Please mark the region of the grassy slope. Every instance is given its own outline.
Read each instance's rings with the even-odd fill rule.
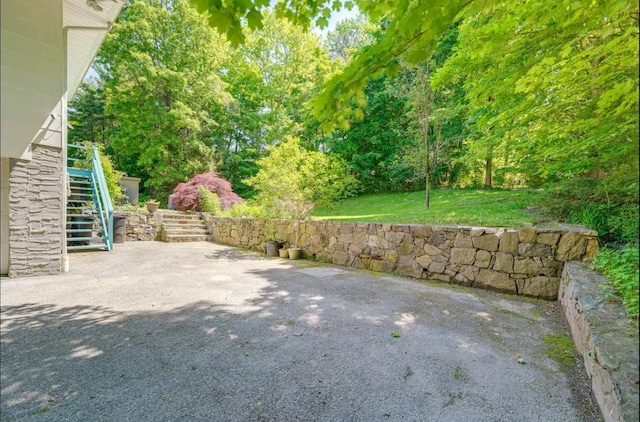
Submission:
[[[532,205],[539,199],[540,191],[526,189],[518,190],[438,189],[431,191],[429,211],[424,208],[424,191],[364,195],[342,201],[331,207],[317,208],[312,219],[323,220],[361,222],[413,223],[428,224],[482,226],[519,227],[526,222],[536,223],[535,218],[524,212],[524,208]]]

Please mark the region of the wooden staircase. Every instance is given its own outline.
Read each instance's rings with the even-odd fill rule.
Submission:
[[[166,242],[182,242],[205,241],[210,241],[214,239],[209,233],[205,222],[199,213],[179,212],[171,211],[173,212],[162,212],[161,239]]]

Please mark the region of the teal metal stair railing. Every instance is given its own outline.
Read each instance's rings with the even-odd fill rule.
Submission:
[[[100,249],[111,251],[113,247],[113,215],[114,211],[100,159],[97,145],[87,146],[69,144],[69,153],[67,170],[69,178],[69,193],[67,203],[67,250],[71,251],[76,250]]]

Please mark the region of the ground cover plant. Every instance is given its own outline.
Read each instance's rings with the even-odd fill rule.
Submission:
[[[594,259],[593,264],[594,268],[602,273],[608,279],[609,284],[601,286],[607,293],[612,293],[612,290],[619,295],[627,310],[628,315],[638,323],[639,305],[638,288],[639,290],[639,251],[638,246],[627,245],[621,249],[606,248],[602,249]]]
[[[431,204],[429,209],[424,208],[424,191],[371,194],[346,199],[331,206],[318,207],[313,215],[313,219],[335,221],[400,223],[425,224],[503,226],[519,227],[526,223],[536,223],[539,219],[526,211],[527,207],[534,207],[542,194],[541,190],[527,189],[514,190],[498,189],[436,189],[431,191]]]

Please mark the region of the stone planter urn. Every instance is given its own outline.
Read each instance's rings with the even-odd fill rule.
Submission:
[[[301,248],[289,248],[287,249],[289,258],[295,260],[300,258],[301,256]]]
[[[156,212],[159,206],[159,203],[157,202],[145,202],[145,205],[148,211],[148,212],[152,214]]]
[[[280,249],[279,250],[279,256],[282,258],[289,258],[289,253],[287,248],[282,248]]]

